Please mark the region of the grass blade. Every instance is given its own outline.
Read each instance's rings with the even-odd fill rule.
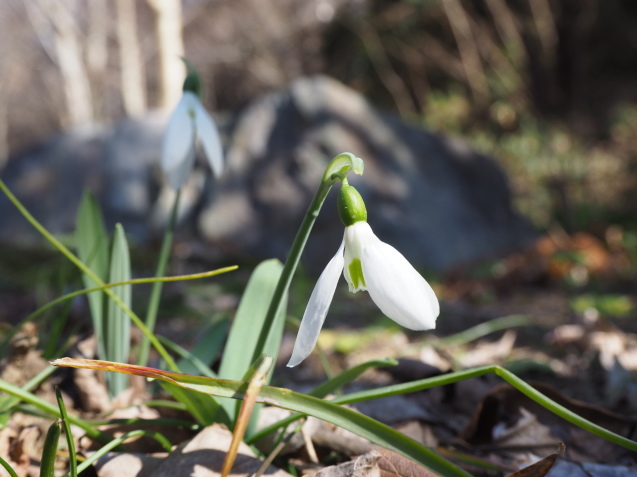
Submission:
[[[54,405],[31,393],[4,380],[0,379],[0,391],[19,399],[21,401],[32,405],[51,416],[60,417],[59,409]],[[67,419],[73,424],[83,429],[90,438],[104,442],[108,442],[111,438],[96,429],[90,424],[70,414]]]
[[[108,237],[99,205],[95,199],[89,191],[85,191],[79,207],[76,222],[76,231],[78,256],[101,280],[106,281],[108,272]],[[104,334],[103,321],[103,306],[104,294],[100,292],[94,292],[88,295],[88,299],[94,330],[98,343],[98,356],[105,357],[105,344],[102,338]],[[84,273],[82,279],[86,288],[91,288],[100,284]]]
[[[171,452],[172,447],[168,439],[158,432],[151,431],[135,430],[127,433],[111,441],[95,452],[78,466],[78,474],[89,468],[92,464],[112,450],[130,438],[141,436],[148,436],[156,440],[163,447],[166,452]],[[72,477],[70,473],[66,473],[65,477]]]
[[[164,275],[168,261],[173,240],[173,236],[176,225],[180,199],[181,188],[176,193],[168,225],[165,231],[157,266],[155,276],[159,277]],[[148,305],[145,323],[150,332],[153,332],[155,327],[163,285],[161,282],[155,282],[153,285]],[[150,342],[146,336],[143,336],[140,345],[138,363],[143,366],[147,365],[150,347]]]
[[[9,463],[5,461],[1,456],[0,459],[0,464],[8,473],[10,477],[18,477],[16,473]]]
[[[106,327],[106,352],[108,359],[120,362],[127,362],[129,357],[131,325],[127,315],[115,302],[109,300]],[[123,227],[117,223],[113,240],[109,281],[112,283],[130,280],[131,274],[130,257],[129,250]],[[115,397],[128,387],[128,379],[122,375],[106,375],[111,397]],[[131,285],[123,285],[112,290],[115,294],[127,308],[131,308]]]
[[[268,386],[262,386],[257,402],[266,403],[319,418],[355,433],[381,446],[399,453],[434,471],[450,477],[460,476],[467,477],[467,473],[429,449],[388,426],[357,412],[331,402],[284,389]],[[56,366],[77,367],[139,375],[160,380],[192,390],[221,397],[244,399],[248,387],[247,383],[235,381],[187,375],[127,364],[114,363],[94,360],[86,360],[63,358],[50,363]]]
[[[72,477],[77,477],[78,472],[76,455],[73,437],[67,415],[66,410],[59,387],[55,386],[56,397],[65,432],[69,456],[70,473]]]
[[[329,394],[336,391],[346,384],[354,380],[368,369],[396,365],[398,361],[388,358],[379,360],[372,360],[359,364],[340,373],[329,380],[310,391],[308,395],[319,398],[323,398]],[[260,430],[251,435],[246,439],[246,443],[251,444],[260,440],[269,434],[298,420],[307,416],[305,414],[295,413]]]
[[[42,306],[30,314],[8,332],[0,345],[0,353],[4,350],[10,341],[24,324],[34,320],[46,311],[59,304],[65,302],[82,295],[124,285],[134,285],[161,282],[168,282],[192,280],[210,277],[236,270],[239,266],[230,266],[214,270],[200,273],[165,277],[161,277],[143,278],[114,283],[109,283],[94,287],[72,292],[57,298]]]
[[[62,427],[61,420],[58,419],[50,426],[45,439],[41,461],[40,466],[40,477],[55,477],[55,461],[57,453],[57,449]]]
[[[218,319],[213,322],[203,333],[189,353],[189,357],[184,357],[177,363],[181,372],[188,374],[205,374],[198,370],[194,360],[196,360],[202,363],[211,363],[221,350],[225,341],[228,331],[228,319]],[[207,364],[206,369],[210,369]]]
[[[45,239],[71,262],[99,285],[104,285],[104,281],[99,277],[41,224],[33,216],[15,196],[8,188],[0,177],[0,189],[23,216]],[[106,288],[105,293],[122,308],[123,311],[128,314],[131,319],[149,340],[171,369],[178,370],[176,364],[172,358],[145,325],[141,319],[114,294],[112,290]]]

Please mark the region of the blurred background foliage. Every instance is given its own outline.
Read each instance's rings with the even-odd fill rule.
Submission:
[[[219,112],[237,111],[262,94],[284,86],[302,75],[327,74],[358,90],[380,108],[396,112],[403,119],[446,134],[463,136],[476,148],[495,158],[507,170],[518,208],[542,230],[556,225],[568,231],[586,230],[602,236],[609,224],[621,224],[626,243],[636,242],[637,109],[633,76],[637,68],[637,4],[631,0],[326,0],[262,2],[258,0],[82,1],[6,0],[0,18],[0,162],[65,129],[108,123],[173,106],[183,68],[179,63],[165,64],[180,53],[188,57],[204,75],[206,106]]]

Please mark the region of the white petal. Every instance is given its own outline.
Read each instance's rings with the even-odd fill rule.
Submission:
[[[431,287],[426,281],[396,249],[389,245],[384,243],[375,237],[364,245],[362,265],[368,291],[372,299],[385,315],[404,327],[414,330],[423,330],[435,328],[436,320],[439,314],[439,303]]]
[[[192,107],[192,99],[186,94],[184,94],[170,118],[166,130],[163,141],[161,163],[165,173],[171,186],[176,189],[181,188],[191,171],[194,160],[194,133],[193,120],[191,115]]]
[[[343,268],[344,259],[343,255],[344,241],[343,241],[338,251],[328,264],[322,273],[313,291],[304,314],[296,340],[293,352],[287,367],[293,367],[299,364],[310,354],[317,342],[319,334],[324,322]]]
[[[218,132],[214,122],[201,103],[197,99],[196,108],[196,112],[195,116],[196,120],[197,134],[215,177],[219,177],[222,173],[223,169],[223,152]]]

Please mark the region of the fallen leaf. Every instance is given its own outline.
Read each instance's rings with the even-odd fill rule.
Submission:
[[[562,454],[565,450],[565,446],[561,441],[558,451],[531,465],[509,475],[508,477],[545,477],[554,465],[558,456]]]

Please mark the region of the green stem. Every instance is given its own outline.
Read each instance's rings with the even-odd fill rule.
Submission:
[[[0,188],[18,210],[33,227],[41,234],[70,261],[96,283],[101,286],[105,285],[104,281],[99,277],[76,256],[37,221],[7,187],[3,180],[0,178]],[[178,372],[178,367],[172,358],[149,329],[145,325],[139,317],[128,307],[120,299],[112,290],[107,288],[103,290],[131,319],[149,340],[168,365],[173,371]]]
[[[33,320],[46,311],[59,304],[79,296],[91,293],[97,291],[101,291],[107,288],[112,288],[124,285],[132,285],[153,283],[191,280],[211,277],[220,274],[235,270],[239,267],[231,266],[211,271],[194,274],[165,277],[143,278],[113,283],[110,283],[95,287],[80,290],[61,296],[42,306],[30,314],[8,332],[0,345],[0,352],[5,349],[8,343],[24,324]]]
[[[170,254],[174,233],[176,226],[181,192],[180,188],[176,193],[168,225],[164,234],[155,276],[158,277],[164,276]],[[154,332],[163,284],[162,282],[155,282],[152,288],[147,311],[145,323],[150,332]],[[142,366],[146,366],[148,362],[150,346],[150,342],[146,336],[143,336],[140,344],[138,364]]]
[[[326,182],[322,181],[305,215],[301,225],[296,235],[288,257],[283,268],[281,275],[269,306],[252,358],[252,362],[257,360],[265,346],[272,325],[282,305],[283,298],[288,290],[293,276],[310,233],[326,197],[330,190],[334,181],[330,180]]]
[[[11,477],[18,477],[17,475],[11,466],[4,459],[0,457],[0,465],[7,471],[10,476]]]
[[[61,417],[58,407],[18,387],[0,379],[0,391],[4,392],[17,398],[22,401],[35,406],[41,410],[52,416]],[[101,441],[108,442],[110,438],[84,421],[74,416],[70,415],[68,417],[69,422],[83,429],[90,438]]]
[[[543,407],[573,424],[613,443],[633,451],[637,451],[637,442],[615,433],[580,416],[549,398],[506,369],[496,365],[488,365],[416,381],[348,394],[334,398],[331,402],[342,405],[388,397],[396,395],[420,391],[426,389],[446,385],[492,373],[503,379],[512,386]],[[305,416],[305,414],[296,413],[263,429],[249,438],[246,443],[252,443],[257,441],[278,428],[285,426]]]
[[[152,431],[135,430],[127,433],[113,440],[94,453],[77,467],[78,473],[81,473],[89,467],[100,458],[117,447],[125,441],[133,437],[142,436],[148,436],[156,440],[163,447],[166,452],[170,452],[172,449],[170,442],[160,433]],[[71,477],[71,473],[67,473],[64,477]]]

